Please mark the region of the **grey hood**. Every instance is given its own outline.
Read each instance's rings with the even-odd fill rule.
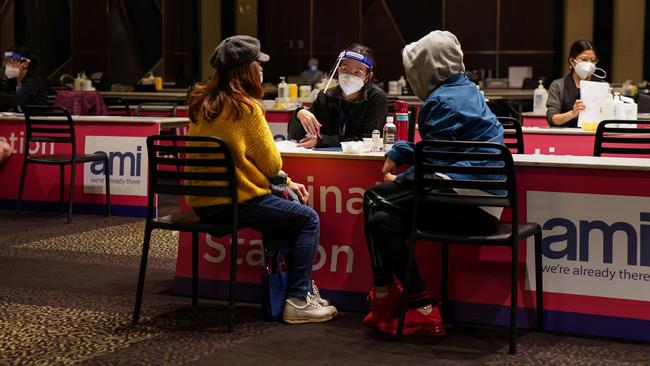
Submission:
[[[422,100],[426,99],[431,90],[451,76],[465,71],[465,67],[463,63],[463,53],[461,49],[460,44],[455,35],[447,31],[439,31],[437,30],[430,33],[419,40],[405,46],[402,53],[403,64],[405,69],[406,76],[416,96]]]

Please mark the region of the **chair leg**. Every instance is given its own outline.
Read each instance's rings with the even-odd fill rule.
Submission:
[[[511,302],[510,331],[509,354],[516,354],[517,336],[517,318],[518,296],[518,247],[519,243],[518,241],[513,244],[512,249],[512,256],[511,260],[512,262],[511,285]]]
[[[65,178],[64,180],[65,174],[64,172],[65,166],[63,163],[62,165],[60,165],[59,179],[60,197],[60,205],[61,209],[64,214],[66,210],[65,203],[65,188],[64,184]]]
[[[414,263],[414,256],[416,241],[412,236],[409,242],[406,271],[404,279],[404,283],[402,284],[403,292],[400,304],[398,322],[397,334],[397,338],[401,337],[403,333],[405,313],[406,312],[409,292],[410,276],[413,269]]]
[[[536,293],[537,299],[536,303],[537,321],[537,329],[543,332],[544,328],[544,317],[543,294],[542,252],[541,243],[542,245],[542,233],[540,232],[535,235],[535,267],[536,289]]]
[[[370,205],[367,201],[370,199],[364,194],[363,210],[364,218],[364,234],[368,248],[373,268],[380,267],[380,262],[378,257],[377,257],[375,244],[371,234],[368,223],[370,214]]]
[[[192,306],[195,307],[198,305],[198,232],[194,231],[192,234],[192,267],[191,271],[192,279]]]
[[[24,191],[24,185],[26,176],[28,161],[24,158],[23,165],[21,171],[21,175],[19,189],[18,200],[17,202],[15,218],[17,219],[20,213],[22,202]]]
[[[69,198],[68,219],[68,224],[70,224],[72,220],[72,216],[74,200],[75,177],[76,169],[76,164],[72,163],[70,167],[71,172],[70,175],[70,180],[69,185],[70,183],[69,192]]]
[[[449,314],[448,307],[448,278],[449,244],[447,243],[442,243],[441,254],[441,299],[440,301],[442,305],[442,317],[446,320]]]
[[[138,282],[137,287],[136,296],[133,315],[133,325],[137,325],[139,321],[142,302],[143,292],[144,283],[145,279],[148,256],[152,229],[151,229],[146,225],[142,251]]]
[[[231,236],[231,254],[230,273],[229,294],[228,317],[228,332],[232,332],[234,329],[234,312],[236,293],[237,262],[238,232],[236,229],[233,229]]]
[[[180,153],[176,152],[174,157],[177,159],[179,159],[181,158]],[[177,129],[172,129],[173,135],[175,136],[179,135],[177,133]],[[177,141],[173,139],[172,143],[174,147],[177,147]],[[180,165],[177,164],[176,167],[176,171],[180,173]]]
[[[104,161],[105,184],[106,204],[106,216],[109,217],[111,216],[110,195],[110,173],[108,156]]]

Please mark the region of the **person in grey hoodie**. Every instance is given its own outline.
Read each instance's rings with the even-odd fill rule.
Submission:
[[[456,37],[448,31],[434,31],[405,47],[402,53],[403,63],[409,83],[415,93],[423,102],[418,121],[420,134],[426,140],[485,141],[503,143],[503,128],[486,104],[483,96],[473,83],[464,75],[463,53]],[[374,243],[371,249],[374,287],[370,294],[371,311],[364,320],[365,325],[395,335],[397,327],[396,311],[398,307],[406,264],[407,252],[405,241],[409,233],[409,210],[413,203],[409,199],[413,183],[413,166],[396,175],[397,168],[413,161],[413,144],[399,141],[387,153],[382,170],[385,182],[369,189],[364,196],[364,212],[367,243]],[[414,334],[436,336],[445,334],[438,306],[434,306],[416,267],[409,281],[409,308],[406,313],[404,335]],[[436,206],[427,211],[427,222],[431,228],[465,232],[469,230],[484,232],[494,229],[499,220],[500,210],[487,212],[483,208],[467,206]],[[450,179],[459,179],[450,174]]]

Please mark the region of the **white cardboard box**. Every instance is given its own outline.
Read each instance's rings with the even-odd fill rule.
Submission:
[[[532,78],[533,72],[533,68],[530,66],[510,66],[508,69],[508,73],[509,87],[514,88],[522,88],[524,79],[528,78]]]

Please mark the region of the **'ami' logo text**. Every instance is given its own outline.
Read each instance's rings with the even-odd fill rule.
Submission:
[[[564,258],[570,261],[576,261],[589,262],[591,252],[602,248],[602,262],[611,264],[613,261],[615,245],[626,247],[626,264],[631,265],[650,266],[650,212],[640,212],[639,231],[630,223],[622,221],[609,223],[602,220],[580,220],[576,223],[566,218],[557,217],[549,219],[541,225],[544,231],[555,231],[560,227],[562,232],[558,234],[545,235],[542,240],[543,255],[550,259],[559,259]],[[615,237],[620,239],[615,244]]]
[[[642,197],[572,193],[546,192],[528,191],[527,196],[527,220],[542,224],[543,234],[542,245],[543,255],[546,259],[566,261],[576,263],[581,262],[650,267],[650,198]]]
[[[91,154],[101,152],[106,153],[109,159],[108,167],[111,180],[111,194],[146,196],[147,192],[147,175],[148,165],[146,150],[146,137],[86,136],[85,147],[85,154]],[[84,193],[103,193],[104,179],[104,162],[94,162],[84,167]]]
[[[93,153],[106,153],[109,159],[109,174],[112,176],[118,176],[122,177],[126,175],[133,177],[140,177],[142,174],[142,146],[138,145],[135,149],[135,152],[129,151],[106,151],[98,150]],[[104,174],[104,163],[100,161],[97,161],[90,164],[90,170],[93,174],[100,175]]]

